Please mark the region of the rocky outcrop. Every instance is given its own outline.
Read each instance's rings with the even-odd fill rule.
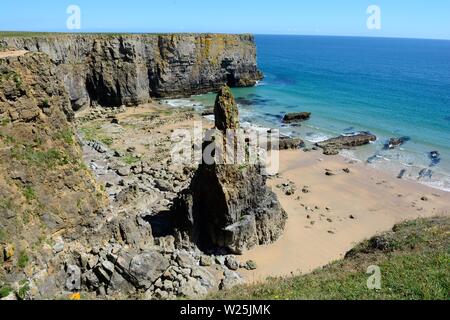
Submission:
[[[0,58],[0,252],[0,282],[14,283],[26,281],[29,276],[38,274],[44,269],[48,269],[46,279],[51,279],[58,272],[61,262],[52,254],[64,250],[64,239],[81,240],[97,226],[101,219],[100,213],[107,204],[106,197],[88,169],[82,164],[81,149],[71,123],[73,116],[68,96],[62,83],[56,75],[56,68],[47,55],[39,53],[29,53],[21,56],[12,55]]]
[[[215,122],[215,127],[220,131],[224,132],[228,129],[235,130],[239,128],[239,119],[238,108],[233,95],[229,87],[223,86],[219,91],[216,98],[214,110]]]
[[[341,149],[349,148],[354,147],[365,145],[371,142],[376,141],[377,137],[376,136],[366,132],[362,132],[357,134],[349,136],[341,136],[334,138],[332,138],[322,142],[316,143],[317,146],[323,149],[324,154],[329,155],[334,155],[338,154]]]
[[[183,191],[175,201],[173,209],[175,216],[175,223],[179,232],[179,239],[186,237],[203,249],[213,249],[222,248],[237,254],[256,245],[269,243],[277,240],[283,231],[287,215],[281,207],[275,195],[266,185],[266,178],[261,172],[261,165],[248,163],[244,164],[221,164],[217,163],[209,164],[202,163],[196,172],[189,188]],[[232,95],[228,88],[222,88],[219,92],[215,105],[216,131],[219,137],[229,129],[235,129],[239,127],[237,107]],[[209,144],[205,142],[203,146],[203,151]]]
[[[57,73],[67,89],[74,110],[93,104],[108,106],[130,105],[144,103],[153,97],[178,97],[215,91],[225,84],[236,87],[253,85],[263,77],[256,64],[256,49],[252,35],[193,34],[127,35],[81,35],[48,34],[39,36],[0,37],[0,46],[5,46],[47,53],[58,64]]]
[[[299,138],[284,137],[280,137],[279,142],[279,150],[297,149],[304,146],[304,141]]]
[[[283,118],[283,122],[285,123],[289,123],[300,122],[310,119],[311,113],[309,112],[299,112],[297,113],[290,113],[286,114]]]
[[[391,138],[385,143],[384,148],[386,150],[394,149],[400,146],[401,146],[405,143],[411,139],[408,137],[401,137],[399,138]]]

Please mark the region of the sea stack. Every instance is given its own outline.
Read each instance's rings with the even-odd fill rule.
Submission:
[[[287,219],[287,215],[280,205],[275,195],[266,185],[266,176],[262,174],[262,165],[250,163],[242,164],[206,164],[202,162],[194,176],[189,188],[181,192],[179,196],[174,203],[175,221],[177,228],[177,239],[183,243],[187,240],[205,250],[224,249],[229,253],[240,254],[245,250],[257,245],[270,243],[276,241],[282,233]],[[233,96],[229,87],[222,87],[218,93],[214,109],[216,129],[224,134],[226,130],[239,128],[238,110]],[[203,148],[208,144],[204,143]]]

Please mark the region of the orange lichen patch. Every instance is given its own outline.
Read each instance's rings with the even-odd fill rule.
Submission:
[[[80,293],[74,293],[70,295],[69,298],[71,300],[80,300],[81,298],[81,297]]]

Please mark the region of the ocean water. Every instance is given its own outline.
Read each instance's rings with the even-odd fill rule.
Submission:
[[[266,77],[256,87],[233,89],[240,107],[242,121],[266,127],[281,127],[282,133],[299,136],[311,144],[335,136],[369,130],[379,138],[375,143],[352,150],[343,151],[342,155],[362,161],[397,176],[402,169],[407,170],[403,178],[412,179],[450,192],[450,41],[407,39],[298,36],[262,36],[256,36],[259,66]],[[285,112],[312,111],[312,118],[300,127],[285,126],[280,122]],[[392,137],[409,137],[408,141],[398,149],[384,150],[385,142]],[[209,94],[191,98],[206,107],[213,105],[215,95]],[[433,151],[439,152],[439,159],[432,159],[429,154]]]

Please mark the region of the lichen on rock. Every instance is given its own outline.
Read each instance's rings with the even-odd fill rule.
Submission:
[[[240,164],[218,163],[209,164],[201,163],[191,183],[190,187],[182,192],[176,200],[173,209],[175,213],[175,224],[178,228],[178,236],[182,243],[185,237],[203,249],[213,249],[221,248],[233,253],[240,254],[245,250],[251,248],[256,245],[270,243],[278,239],[283,230],[287,216],[278,201],[275,194],[266,186],[266,177],[262,172],[261,164],[248,163],[244,165]],[[216,116],[216,128],[221,132],[239,128],[237,107],[230,89],[225,87],[218,92],[214,112]]]

